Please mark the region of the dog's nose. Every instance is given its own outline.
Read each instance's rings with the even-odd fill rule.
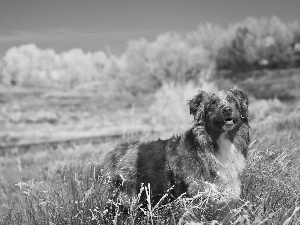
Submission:
[[[221,110],[222,115],[225,116],[231,116],[232,115],[232,111],[233,111],[231,107],[229,106],[224,106]]]

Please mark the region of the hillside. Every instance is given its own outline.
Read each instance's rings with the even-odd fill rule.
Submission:
[[[185,34],[165,33],[150,41],[143,38],[129,42],[125,52],[117,57],[108,51],[86,52],[79,49],[58,53],[51,49],[41,49],[33,44],[23,45],[9,49],[0,62],[0,224],[129,224],[141,218],[137,212],[143,212],[141,224],[179,224],[182,218],[188,218],[192,224],[217,224],[212,221],[205,222],[201,215],[206,203],[220,194],[210,185],[209,191],[190,198],[182,197],[171,203],[164,205],[159,204],[152,209],[149,203],[147,210],[141,209],[136,196],[132,200],[117,199],[129,206],[130,210],[126,221],[122,220],[122,212],[112,217],[106,217],[108,200],[116,206],[120,203],[107,198],[109,179],[99,168],[104,155],[121,141],[164,139],[190,128],[192,120],[187,103],[199,90],[212,91],[231,88],[237,86],[248,94],[251,132],[251,141],[246,171],[242,175],[242,194],[237,205],[231,211],[230,224],[239,224],[244,218],[251,224],[300,224],[300,175],[299,171],[300,155],[300,78],[299,59],[300,27],[298,23],[286,23],[273,16],[269,19],[250,18],[225,28],[210,24],[200,24],[197,30]],[[88,138],[106,134],[116,134],[116,138],[109,138],[94,142]],[[26,150],[22,151],[16,146],[26,143]],[[84,138],[84,142],[69,141]]]
[[[147,140],[162,137],[168,137],[189,127],[192,119],[187,108],[186,101],[195,94],[199,88],[191,84],[185,85],[166,85],[155,93],[136,97],[126,98],[111,95],[104,97],[97,92],[99,84],[93,83],[69,92],[56,92],[18,88],[9,90],[2,89],[1,95],[1,140],[2,144],[16,143],[72,137],[105,133],[124,132],[140,129],[144,129],[144,136],[140,139]],[[299,174],[296,169],[300,161],[299,154],[300,118],[299,107],[298,70],[285,70],[287,76],[281,77],[283,71],[263,72],[267,74],[257,78],[249,78],[238,84],[248,91],[250,98],[250,124],[252,128],[252,146],[250,152],[248,170],[245,175],[245,187],[242,201],[248,201],[252,208],[246,208],[256,221],[282,221],[287,219],[295,208],[294,204],[299,198]],[[52,210],[51,208],[37,209],[34,205],[46,198],[50,201],[57,201],[55,195],[59,195],[69,201],[80,201],[82,188],[90,187],[91,183],[82,183],[83,186],[73,186],[72,177],[76,176],[80,180],[89,175],[89,168],[99,165],[102,156],[118,142],[108,142],[95,145],[87,144],[68,146],[61,146],[57,148],[45,147],[23,154],[15,152],[11,155],[1,157],[1,177],[0,196],[1,202],[5,202],[1,209],[3,217],[8,219],[7,209],[11,208],[17,210],[31,202],[33,208],[26,212],[26,220],[35,221],[29,216],[35,214],[37,221],[48,221],[47,216],[42,220],[39,210]],[[282,84],[282,79],[291,85],[286,89],[293,98],[282,98],[281,100],[293,100],[283,102],[276,98],[263,99],[278,95],[278,90],[273,86],[276,80]],[[68,176],[70,188],[74,188],[77,197],[68,195],[66,190],[60,190],[60,179]],[[208,83],[202,87],[210,90],[216,90],[216,84]],[[45,188],[49,188],[54,191],[43,197],[41,191]],[[66,210],[58,211],[56,222],[60,220],[60,216],[67,214]],[[270,185],[270,189],[263,190],[256,184]],[[56,203],[60,207],[72,207],[65,202]],[[284,180],[287,186],[283,187],[277,180]],[[18,214],[11,214],[17,219],[15,224],[23,224],[18,221]],[[24,189],[28,195],[24,201],[22,195]],[[157,218],[166,216],[155,211]],[[95,189],[90,199],[100,190]],[[276,206],[272,204],[277,201],[281,201]],[[261,196],[262,200],[258,200],[255,196]],[[261,211],[261,207],[265,207],[266,211]],[[100,184],[94,183],[96,189]],[[89,221],[87,214],[84,220]],[[53,181],[57,187],[51,186]],[[267,195],[273,196],[271,201]],[[228,85],[231,81],[222,83]],[[154,129],[156,133],[149,133]],[[270,94],[266,97],[267,90]],[[252,182],[254,178],[256,183]]]

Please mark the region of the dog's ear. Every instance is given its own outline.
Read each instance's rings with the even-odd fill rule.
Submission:
[[[204,125],[205,123],[205,105],[207,101],[208,97],[208,93],[204,91],[200,91],[194,98],[190,100],[188,104],[189,104],[190,110],[190,114],[194,116],[194,120],[200,125]]]
[[[249,104],[248,96],[242,91],[239,90],[235,88],[228,90],[233,93],[233,94],[238,100],[240,104],[242,113],[242,118],[247,120],[249,116],[248,106]]]

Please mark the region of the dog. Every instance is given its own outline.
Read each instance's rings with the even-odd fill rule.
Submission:
[[[192,127],[180,135],[174,136],[166,140],[159,139],[155,141],[124,143],[119,145],[114,149],[108,153],[104,161],[103,168],[104,173],[109,174],[112,179],[113,185],[118,186],[120,192],[132,197],[139,193],[142,184],[146,185],[150,184],[151,200],[153,204],[158,203],[162,197],[167,193],[168,199],[172,201],[185,193],[188,196],[193,196],[204,189],[203,182],[208,182],[214,184],[219,190],[232,198],[238,198],[241,193],[241,181],[240,176],[246,165],[246,160],[249,142],[250,142],[249,134],[250,128],[248,121],[248,96],[243,92],[235,89],[210,93],[201,91],[193,98],[188,102],[190,113],[194,118]]]

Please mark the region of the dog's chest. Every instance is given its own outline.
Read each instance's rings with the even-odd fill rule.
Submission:
[[[241,191],[241,187],[240,174],[246,166],[246,161],[244,157],[241,153],[229,139],[226,133],[220,135],[218,141],[217,139],[218,148],[216,152],[215,156],[217,163],[218,175],[218,179],[216,183],[221,189],[225,194],[228,194],[233,197],[239,197]]]

